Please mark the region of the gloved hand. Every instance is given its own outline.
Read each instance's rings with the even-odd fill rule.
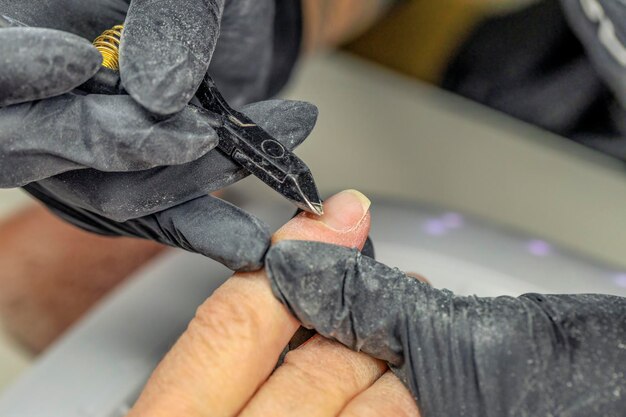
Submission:
[[[249,175],[245,170],[218,151],[213,151],[192,162],[175,166],[159,167],[142,171],[118,173],[91,169],[72,171],[33,183],[23,188],[43,202],[59,216],[86,230],[101,234],[140,237],[203,254],[224,264],[234,270],[255,270],[261,267],[263,258],[270,242],[270,232],[262,222],[237,207],[207,194],[232,184]],[[317,114],[317,107],[305,102],[274,100],[246,106],[241,111],[290,149],[295,148],[306,138],[315,125]]]
[[[516,416],[623,416],[626,409],[626,299],[607,295],[550,295],[528,294],[517,298],[509,297],[488,298],[456,296],[447,290],[439,290],[362,255],[357,250],[311,242],[284,241],[273,246],[266,258],[266,270],[275,294],[304,325],[351,348],[387,361],[396,374],[412,392],[424,417],[447,416],[489,417]]]
[[[206,154],[217,145],[217,136],[212,127],[217,123],[214,115],[191,106],[167,119],[156,118],[127,96],[78,95],[68,92],[92,76],[100,65],[100,56],[84,39],[54,30],[31,28],[0,29],[0,87],[0,103],[13,105],[0,110],[0,187],[12,187],[26,185],[26,189],[64,218],[85,229],[104,234],[137,236],[198,252],[220,261],[233,269],[257,269],[269,243],[269,231],[259,221],[231,205],[205,195],[210,192],[233,183],[245,176],[245,171],[217,152]],[[313,105],[295,102],[273,101],[249,106],[243,110],[291,149],[305,139],[314,125],[317,113]],[[16,103],[42,99],[65,92],[69,93],[48,99],[20,104]]]
[[[67,93],[94,75],[100,67],[101,55],[87,41],[75,35],[55,30],[35,28],[0,28],[0,150],[2,161],[0,168],[0,188],[16,187],[69,170],[90,167],[106,171],[131,171],[151,168],[156,166],[181,164],[198,158],[216,146],[218,139],[212,127],[215,123],[215,117],[194,107],[187,107],[181,112],[168,120],[158,121],[127,96],[85,96]]]
[[[43,2],[36,0],[0,0],[0,13],[30,26],[50,28],[71,32],[91,40],[112,26],[124,23],[125,27],[120,53],[120,73],[124,87],[137,102],[154,114],[170,115],[181,111],[194,95],[208,69],[226,99],[235,107],[266,98],[286,81],[297,54],[288,49],[297,49],[300,35],[299,2],[268,0],[170,0],[157,2],[144,0],[54,0]],[[281,20],[281,36],[277,40],[274,35],[274,19],[278,16],[293,16]],[[274,56],[274,46],[282,50]],[[286,59],[285,54],[294,56]]]

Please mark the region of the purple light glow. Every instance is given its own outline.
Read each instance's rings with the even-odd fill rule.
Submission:
[[[550,255],[552,252],[552,248],[550,244],[544,241],[540,240],[531,240],[527,245],[527,249],[532,255],[540,257],[544,257]]]
[[[447,228],[445,224],[441,221],[437,219],[430,219],[424,223],[423,228],[424,232],[429,235],[434,236],[441,236],[447,233]]]
[[[619,274],[614,277],[614,281],[619,287],[626,288],[626,273],[622,273],[620,274]]]
[[[464,219],[462,215],[458,213],[451,212],[443,214],[441,220],[446,227],[450,229],[458,229],[464,225]]]

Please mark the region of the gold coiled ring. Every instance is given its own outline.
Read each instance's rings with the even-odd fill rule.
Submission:
[[[111,29],[107,30],[94,40],[93,43],[94,47],[101,53],[103,60],[101,65],[115,71],[119,70],[119,50],[122,34],[124,27],[123,25],[116,25]]]

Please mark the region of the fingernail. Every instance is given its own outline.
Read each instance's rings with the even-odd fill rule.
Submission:
[[[318,219],[327,226],[336,231],[342,232],[346,232],[355,228],[363,219],[367,215],[371,202],[367,197],[358,191],[354,190],[347,190],[339,193],[324,201],[324,208],[325,214]]]

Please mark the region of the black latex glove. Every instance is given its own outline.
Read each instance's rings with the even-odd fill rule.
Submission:
[[[165,165],[175,165],[195,160],[217,146],[218,138],[212,127],[216,123],[214,115],[190,106],[169,119],[158,120],[127,96],[76,95],[68,92],[88,79],[100,68],[101,56],[86,40],[74,35],[56,30],[35,28],[2,28],[0,32],[0,171],[0,187],[5,188],[20,186],[67,171],[88,167],[106,171],[134,171]]]
[[[63,218],[80,227],[100,234],[142,237],[201,253],[238,270],[259,268],[270,238],[266,226],[234,206],[205,195],[245,177],[246,172],[216,151],[207,153],[216,146],[218,137],[213,129],[217,122],[212,114],[190,106],[168,119],[156,118],[128,96],[79,95],[69,92],[94,74],[100,65],[100,55],[88,42],[74,35],[49,29],[27,28],[1,28],[0,33],[0,101],[2,105],[30,101],[0,108],[0,187],[23,186]],[[248,106],[242,110],[291,149],[305,139],[314,125],[317,113],[314,106],[298,102],[272,101]]]
[[[27,185],[25,189],[52,209],[57,215],[86,230],[100,234],[130,236],[145,238],[205,255],[222,263],[234,270],[254,270],[260,268],[270,241],[270,233],[266,225],[244,211],[207,193],[218,190],[236,182],[248,175],[245,170],[218,151],[212,151],[197,160],[177,166],[159,167],[143,171],[119,173],[106,172],[90,169],[69,172]],[[273,100],[247,106],[242,109],[244,113],[288,148],[293,149],[306,138],[315,125],[317,114],[315,106],[305,102]]]
[[[409,387],[420,407],[424,417],[455,416],[479,417],[598,416],[622,417],[626,408],[626,298],[605,295],[548,295],[528,294],[517,298],[509,297],[488,298],[456,296],[448,290],[439,290],[362,255],[356,250],[321,243],[286,241],[273,246],[266,258],[266,269],[275,294],[304,325],[351,348],[387,361],[398,377]]]
[[[98,72],[101,60],[100,53],[85,40],[75,35],[51,29],[19,28],[0,28],[0,165],[0,188],[16,187],[70,170],[90,168],[113,172],[141,170],[166,165],[176,165],[195,160],[215,147],[219,139],[213,128],[217,123],[215,115],[187,105],[179,114],[167,119],[157,119],[127,96],[80,95],[69,92]]]
[[[163,0],[159,1],[139,0],[51,0],[43,2],[38,0],[0,0],[0,13],[30,26],[57,29],[77,34],[89,40],[94,39],[103,31],[123,22],[125,28],[120,54],[120,73],[124,87],[137,102],[155,114],[168,115],[181,111],[194,95],[211,63],[210,73],[231,105],[237,106],[267,98],[273,60],[275,4],[277,0]],[[291,7],[287,1],[282,7]],[[283,36],[299,35],[287,33]]]

